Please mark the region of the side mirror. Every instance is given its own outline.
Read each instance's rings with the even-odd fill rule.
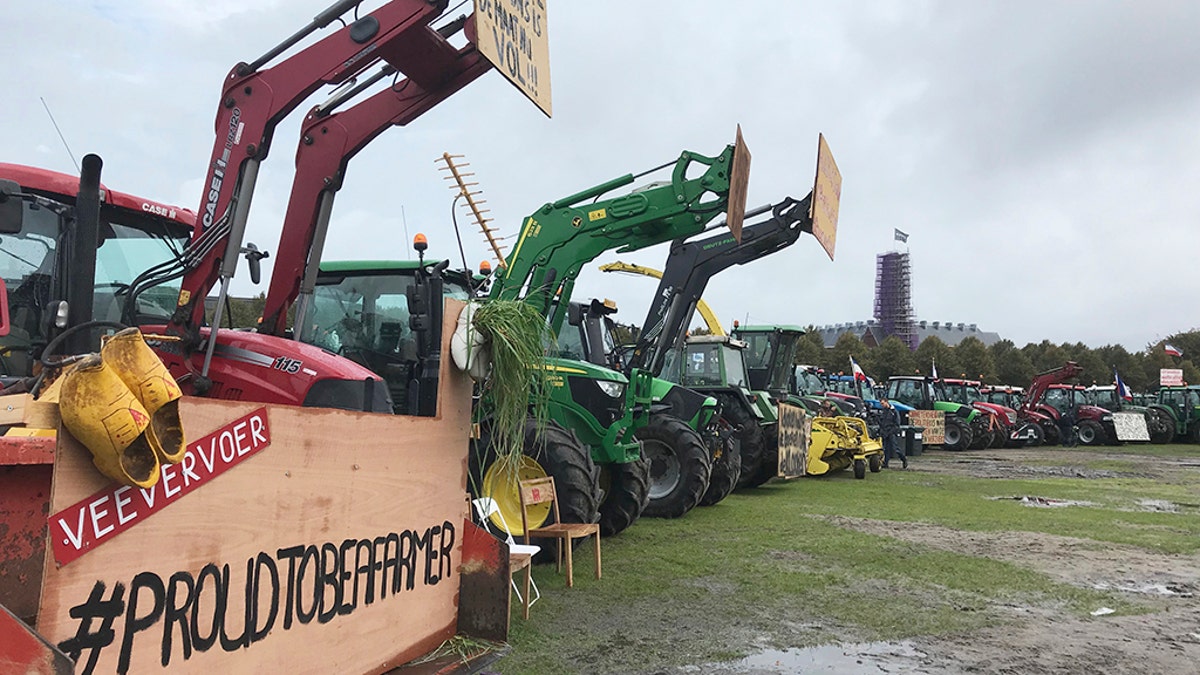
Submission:
[[[261,281],[261,259],[269,257],[269,252],[259,250],[255,244],[249,242],[241,250],[248,263],[249,271],[252,283],[258,285]]]
[[[0,337],[8,336],[10,332],[10,317],[8,303],[7,289],[4,280],[0,277]]]
[[[580,304],[572,302],[568,307],[568,324],[574,326],[578,326],[582,324],[583,316],[582,307]]]
[[[20,197],[21,191],[20,185],[13,181],[0,179],[0,233],[9,234],[15,234],[21,231],[24,210],[23,203]]]

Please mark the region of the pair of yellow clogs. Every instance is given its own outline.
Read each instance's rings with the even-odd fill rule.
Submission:
[[[98,354],[88,355],[64,376],[59,400],[60,414],[66,428],[92,452],[94,465],[104,474],[122,484],[145,488],[151,487],[159,481],[161,463],[177,463],[184,458],[186,447],[178,406],[182,391],[163,363],[150,348],[137,328],[127,328],[110,337]]]

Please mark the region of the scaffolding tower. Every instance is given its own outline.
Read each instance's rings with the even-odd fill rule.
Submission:
[[[914,323],[911,299],[909,253],[896,251],[877,255],[874,316],[878,322],[884,336],[895,335],[913,351],[917,348],[917,336]]]

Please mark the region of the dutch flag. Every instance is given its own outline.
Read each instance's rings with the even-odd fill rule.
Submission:
[[[1123,381],[1120,377],[1118,372],[1114,369],[1115,384],[1116,386],[1117,392],[1121,399],[1132,402],[1133,398],[1132,392],[1128,386]]]
[[[1165,343],[1164,347],[1164,351],[1169,355],[1176,357],[1183,357],[1183,352],[1169,343]]]

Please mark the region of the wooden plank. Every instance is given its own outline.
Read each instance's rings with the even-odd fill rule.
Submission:
[[[825,250],[830,259],[834,260],[842,180],[841,175],[823,134],[819,134],[818,158],[810,211],[813,226],[812,233]]]
[[[78,662],[81,672],[124,670],[146,673],[167,667],[185,672],[383,672],[431,650],[455,634],[464,520],[468,517],[466,478],[470,408],[470,381],[443,358],[437,418],[422,418],[267,405],[270,445],[66,566],[59,566],[47,555],[37,630]],[[55,513],[107,487],[107,480],[92,468],[89,453],[65,432],[60,435],[50,512]],[[189,439],[197,439],[262,405],[184,398],[179,407]],[[89,510],[83,526],[102,530],[122,515],[110,501]],[[443,348],[445,352],[461,303],[448,303]],[[134,491],[122,514],[146,506],[141,491]],[[189,452],[203,459],[206,449],[189,446]],[[186,459],[176,477],[186,477]]]
[[[945,411],[913,410],[908,413],[908,421],[910,425],[923,427],[923,445],[940,445],[944,444],[945,422]]]
[[[41,429],[57,429],[59,421],[58,407],[56,403],[34,400],[29,393],[0,396],[0,426],[10,426],[15,425]]]
[[[778,452],[778,476],[785,478],[795,478],[805,476],[807,469],[807,457],[811,438],[812,418],[808,416],[804,408],[796,405],[781,402],[778,407],[778,425],[779,429]]]

